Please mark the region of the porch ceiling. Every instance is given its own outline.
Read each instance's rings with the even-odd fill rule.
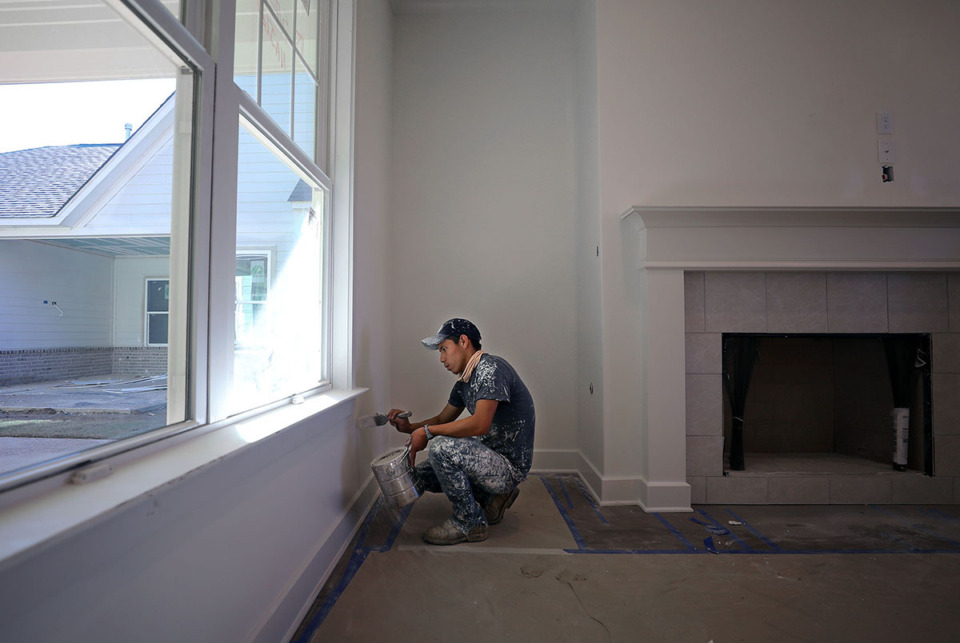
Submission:
[[[52,82],[138,78],[171,77],[171,62],[163,56],[107,5],[99,0],[0,0],[0,79],[0,83]],[[180,0],[161,0],[176,15],[179,11]]]
[[[40,242],[110,257],[153,256],[168,256],[170,252],[169,247],[169,237],[162,236],[154,237],[122,237],[100,238],[78,238],[46,239]]]

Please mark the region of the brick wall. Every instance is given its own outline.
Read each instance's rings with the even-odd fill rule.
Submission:
[[[144,376],[161,375],[167,373],[167,347],[118,347],[113,349],[112,366],[113,374],[128,376]]]
[[[6,386],[25,383],[109,374],[111,370],[112,348],[65,348],[63,349],[45,349],[0,351],[0,386]]]
[[[27,383],[105,375],[137,376],[158,375],[167,373],[167,347],[122,348],[101,347],[90,348],[37,349],[0,351],[0,387]]]

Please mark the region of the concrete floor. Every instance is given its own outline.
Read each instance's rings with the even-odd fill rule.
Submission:
[[[485,542],[444,547],[427,546],[419,538],[423,530],[449,516],[449,504],[442,495],[428,495],[403,512],[393,512],[378,502],[293,638],[295,642],[346,641],[697,641],[960,641],[960,505],[695,506],[692,514],[648,514],[633,506],[596,507],[575,475],[531,475],[521,488],[520,497]]]

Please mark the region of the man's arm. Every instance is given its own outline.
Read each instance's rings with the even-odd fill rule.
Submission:
[[[400,418],[396,417],[398,414],[404,412],[400,409],[392,409],[388,414],[388,419],[399,432],[410,434],[415,430],[426,425],[444,424],[452,422],[458,418],[463,411],[463,407],[456,407],[447,403],[443,409],[436,415],[428,419],[412,423],[405,418]]]
[[[431,435],[437,436],[442,435],[452,437],[468,437],[488,434],[499,401],[482,399],[477,401],[474,414],[466,418],[456,420],[463,408],[452,407],[448,404],[444,411],[448,408],[454,409],[456,413],[447,423],[442,421],[445,417],[443,412],[435,417],[438,423],[432,424],[428,421],[420,423],[418,427],[412,430],[410,435],[411,467],[415,464],[416,453],[426,448],[428,441],[426,432],[422,427],[427,424]]]
[[[452,437],[468,437],[484,435],[488,433],[499,402],[495,400],[481,399],[477,400],[474,414],[462,419],[456,420],[460,413],[458,412],[452,419],[445,419],[442,414],[436,418],[436,422],[426,421],[419,424],[419,428],[425,425],[429,425],[430,434],[435,436],[442,435]]]

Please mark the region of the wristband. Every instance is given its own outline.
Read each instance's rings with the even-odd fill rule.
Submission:
[[[421,428],[423,428],[425,432],[425,434],[428,440],[431,440],[434,436],[429,430],[429,425],[425,425]]]

